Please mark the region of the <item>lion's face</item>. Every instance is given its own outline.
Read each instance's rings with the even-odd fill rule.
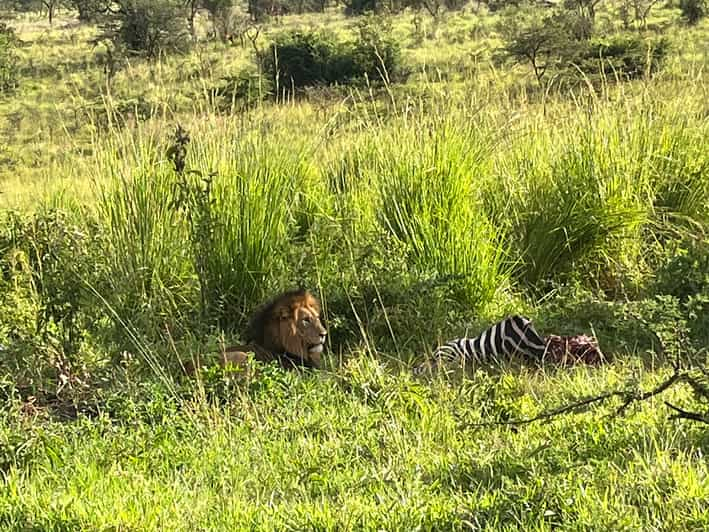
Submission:
[[[323,351],[327,332],[320,320],[320,305],[317,299],[307,291],[295,297],[290,298],[275,306],[271,321],[267,325],[267,335],[271,345],[265,346],[270,350],[290,353],[317,367],[321,365],[321,355]]]

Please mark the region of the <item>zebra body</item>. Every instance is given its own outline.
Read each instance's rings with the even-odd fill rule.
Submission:
[[[458,364],[499,362],[503,357],[510,357],[516,354],[521,354],[536,360],[541,360],[545,352],[545,340],[536,332],[529,319],[515,315],[504,319],[482,332],[479,336],[472,338],[460,338],[452,340],[438,347],[433,354],[433,366],[454,363]],[[427,368],[425,364],[417,369],[417,373],[423,373]]]

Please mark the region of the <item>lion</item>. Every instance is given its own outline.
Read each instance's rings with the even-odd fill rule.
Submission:
[[[319,300],[307,290],[298,289],[285,292],[277,296],[257,309],[248,325],[245,339],[247,344],[227,347],[222,352],[218,362],[223,367],[229,365],[244,366],[249,358],[249,353],[253,353],[256,360],[263,362],[277,361],[285,368],[294,368],[298,367],[319,368],[322,362],[321,358],[324,348],[327,332],[320,319],[321,308]],[[188,373],[193,373],[195,368],[194,364],[185,367]]]

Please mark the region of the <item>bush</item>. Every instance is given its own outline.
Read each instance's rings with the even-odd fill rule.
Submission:
[[[13,29],[3,23],[0,23],[0,94],[12,91],[17,87],[18,61],[15,51],[17,41]]]
[[[656,272],[656,278],[653,288],[656,293],[673,296],[685,303],[689,298],[702,294],[709,296],[709,240],[695,240],[691,239],[677,244],[668,248],[667,261],[660,265]]]
[[[324,33],[308,33],[297,31],[284,34],[278,37],[261,58],[261,66],[266,75],[273,80],[276,86],[295,89],[309,86],[342,84],[367,77],[371,80],[384,79],[388,81],[401,78],[404,74],[401,64],[399,47],[394,41],[385,36],[382,24],[366,21],[359,25],[359,36],[354,42],[339,42],[332,35]]]
[[[705,0],[680,0],[679,5],[682,14],[682,18],[690,25],[695,25],[706,15],[706,5]]]
[[[191,44],[188,22],[183,2],[176,0],[122,0],[117,3],[119,8],[115,10],[110,10],[102,17],[101,25],[103,32],[103,37],[110,39],[119,47],[125,48],[129,53],[145,55],[150,58],[155,58],[165,52],[184,52]]]
[[[296,31],[280,35],[262,58],[262,67],[269,77],[275,81],[277,86],[290,86],[297,88],[322,84],[331,84],[348,80],[354,73],[354,62],[346,63],[341,44],[337,43],[332,36],[324,33],[307,33]]]
[[[636,35],[618,36],[602,40],[592,40],[582,51],[574,62],[587,75],[593,75],[616,76],[621,79],[635,79],[640,78],[660,68],[669,50],[669,43],[667,39],[648,40]]]
[[[90,224],[80,226],[63,213],[55,210],[46,210],[29,217],[10,214],[4,219],[5,225],[0,235],[0,314],[3,318],[0,328],[0,365],[12,369],[18,383],[33,390],[50,383],[58,388],[83,382],[87,376],[92,354],[87,357],[86,339],[96,329],[103,312],[89,287],[97,288],[100,259],[97,243],[98,233]]]
[[[368,12],[373,12],[377,10],[377,4],[376,0],[348,0],[350,1],[345,3],[345,14],[350,15],[361,15]]]
[[[546,74],[563,62],[569,53],[577,48],[582,41],[581,37],[585,37],[587,29],[582,19],[564,11],[555,11],[541,18],[537,9],[529,6],[523,8],[507,10],[499,26],[499,30],[505,42],[502,53],[516,61],[528,63],[532,68],[538,83],[542,85]]]
[[[79,20],[83,22],[93,22],[97,18],[99,14],[106,10],[107,6],[107,2],[104,0],[69,0],[66,5],[73,7],[78,13]]]
[[[257,73],[250,70],[245,70],[234,76],[229,76],[222,79],[220,84],[214,89],[214,93],[217,105],[221,109],[227,111],[235,107],[244,108],[248,108],[274,95],[273,79],[267,77],[261,76]]]
[[[358,39],[353,45],[352,53],[355,64],[361,73],[357,77],[367,76],[369,80],[382,80],[390,81],[403,79],[406,74],[402,66],[400,47],[391,37],[391,25],[388,20],[380,17],[368,17],[358,23]]]

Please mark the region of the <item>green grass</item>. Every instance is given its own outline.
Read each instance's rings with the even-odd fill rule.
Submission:
[[[669,421],[659,400],[630,410],[625,417],[608,417],[608,409],[515,429],[503,427],[477,428],[472,425],[482,420],[524,417],[580,393],[598,392],[629,377],[638,369],[628,365],[590,371],[584,369],[547,375],[530,372],[477,373],[475,379],[456,384],[415,382],[406,374],[396,375],[363,354],[344,365],[336,374],[303,375],[266,370],[250,386],[238,388],[221,404],[176,400],[158,386],[134,386],[114,396],[92,416],[61,423],[29,418],[15,409],[5,414],[5,439],[13,440],[19,431],[29,430],[14,458],[6,458],[0,517],[5,530],[128,529],[146,530],[345,529],[372,530],[549,529],[702,529],[707,526],[709,475],[701,449],[706,445],[706,432],[696,426]],[[653,378],[641,379],[646,387]]]
[[[667,360],[679,353],[685,364],[706,364],[709,305],[709,169],[706,101],[707,21],[692,29],[677,25],[677,8],[654,9],[649,34],[669,23],[673,47],[665,68],[649,79],[541,92],[526,66],[497,63],[499,15],[472,5],[437,22],[408,12],[392,18],[392,31],[412,72],[406,83],[311,89],[300,97],[238,109],[215,95],[217,86],[252,63],[252,50],[204,41],[191,53],[150,63],[132,58],[107,85],[101,49],[88,44],[97,31],[62,14],[53,27],[29,14],[12,21],[23,39],[20,91],[0,101],[0,395],[0,530],[554,530],[705,530],[709,525],[708,435],[704,426],[671,419],[663,399],[699,411],[707,405],[681,386],[615,416],[616,403],[539,424],[479,427],[479,423],[528,418],[579,397],[615,389],[649,390],[671,372]],[[239,341],[244,322],[257,303],[280,289],[306,285],[320,294],[329,331],[327,371],[299,374],[261,366],[254,376],[208,370],[198,382],[181,377],[180,362]],[[477,332],[512,311],[533,317],[542,333],[594,333],[613,362],[599,368],[526,367],[516,362],[461,375],[415,380],[409,369],[435,342]],[[289,16],[266,24],[258,42],[264,48],[277,33],[297,28],[323,28],[347,39],[357,30],[352,20],[333,10],[323,15]],[[184,176],[175,174],[168,152],[178,122],[190,133]],[[599,13],[599,31],[613,33],[620,27],[611,5]],[[658,336],[668,353],[656,356]]]

